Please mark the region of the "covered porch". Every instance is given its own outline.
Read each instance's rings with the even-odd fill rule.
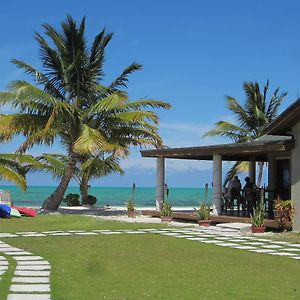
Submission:
[[[260,201],[264,203],[266,210],[268,219],[273,219],[273,208],[274,198],[278,197],[283,198],[290,197],[291,192],[290,165],[291,150],[294,145],[292,137],[288,136],[273,136],[267,135],[254,141],[245,143],[237,143],[196,147],[174,148],[170,148],[147,150],[141,151],[142,157],[156,158],[156,208],[158,211],[164,200],[165,174],[165,159],[204,160],[213,162],[212,174],[213,192],[213,219],[221,221],[222,218],[230,221],[230,218],[236,218],[248,220],[250,215],[250,210],[225,207],[222,195],[223,161],[249,161],[249,176],[252,182],[256,183],[256,166],[257,162],[262,162],[267,163],[268,169],[268,186],[258,191]]]

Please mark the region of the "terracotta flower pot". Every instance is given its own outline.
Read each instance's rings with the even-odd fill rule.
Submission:
[[[128,217],[131,218],[136,218],[136,211],[128,211],[127,214],[128,212]]]
[[[208,227],[210,226],[211,222],[211,220],[198,220],[198,222],[199,226]]]
[[[251,229],[252,233],[264,233],[266,228],[267,227],[261,226],[263,227],[253,227],[252,225]]]
[[[166,223],[171,222],[172,221],[172,217],[170,216],[161,216],[161,222]]]

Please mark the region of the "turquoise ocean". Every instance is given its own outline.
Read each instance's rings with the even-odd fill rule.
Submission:
[[[45,199],[55,190],[56,186],[34,186],[28,187],[27,191],[23,192],[20,188],[13,186],[0,186],[1,190],[9,191],[12,199],[15,205],[35,207],[40,207]],[[169,195],[168,200],[172,206],[181,207],[194,207],[198,206],[200,202],[206,202],[207,204],[211,204],[212,194],[212,189],[208,189],[207,197],[204,188],[175,188],[169,187]],[[124,206],[127,201],[132,197],[132,187],[91,187],[89,190],[89,194],[96,196],[98,200],[96,206],[103,206],[108,205],[113,206]],[[155,206],[155,187],[136,187],[135,196],[135,203],[137,207],[144,207]],[[76,187],[68,187],[66,194],[71,193],[79,193],[79,189]]]

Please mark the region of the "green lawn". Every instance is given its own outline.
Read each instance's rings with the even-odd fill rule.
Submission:
[[[50,262],[52,267],[51,279],[52,299],[57,300],[74,299],[78,300],[103,299],[300,299],[299,281],[300,275],[300,262],[288,258],[248,252],[244,250],[231,249],[172,237],[151,234],[139,235],[121,235],[112,235],[16,238],[4,239],[11,245],[16,246],[42,256]],[[40,216],[34,219],[6,220],[0,220],[1,232],[79,229],[116,229],[157,228],[161,225],[135,224],[100,221],[93,218],[78,216]],[[14,265],[12,265],[10,271],[0,280],[0,299],[5,300]]]

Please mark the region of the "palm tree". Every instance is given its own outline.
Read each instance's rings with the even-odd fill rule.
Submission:
[[[95,156],[84,155],[78,162],[74,170],[73,177],[78,183],[80,188],[81,196],[81,200],[82,204],[88,203],[88,195],[89,183],[91,179],[97,179],[108,175],[112,173],[118,173],[122,175],[125,173],[124,172],[119,165],[119,159],[113,155],[106,156],[104,152],[95,157]],[[40,167],[34,170],[39,171],[45,171],[53,174],[57,178],[62,178],[64,174],[64,171],[68,162],[68,157],[64,155],[58,154],[44,154],[41,156],[37,157],[37,159],[40,163]]]
[[[236,99],[230,96],[226,96],[227,106],[229,110],[233,113],[238,122],[234,123],[224,121],[220,121],[215,124],[216,128],[207,132],[204,136],[225,136],[237,143],[248,142],[256,139],[264,134],[264,129],[276,118],[278,109],[284,98],[288,94],[285,92],[279,94],[279,88],[276,89],[268,100],[267,97],[267,93],[269,89],[269,82],[268,80],[262,92],[257,82],[246,82],[242,85],[246,95],[246,99],[244,105],[240,104]],[[224,185],[238,173],[248,169],[248,162],[237,161],[227,174]],[[261,186],[264,163],[259,161],[259,173],[257,182],[257,186]]]
[[[106,87],[100,84],[104,76],[103,68],[105,49],[112,37],[111,33],[106,34],[104,29],[96,36],[90,49],[88,49],[85,36],[85,19],[78,25],[69,15],[66,21],[62,22],[62,30],[58,31],[48,24],[44,24],[45,35],[50,39],[52,47],[41,34],[36,33],[35,38],[39,44],[43,70],[42,72],[26,63],[18,60],[13,60],[14,64],[32,76],[37,86],[25,81],[15,81],[11,83],[9,91],[0,94],[0,103],[10,105],[20,111],[14,115],[0,115],[0,134],[24,134],[27,138],[18,150],[22,153],[34,145],[42,143],[50,145],[58,138],[68,153],[68,162],[60,182],[53,194],[42,204],[44,209],[55,210],[59,207],[66,189],[72,177],[77,162],[81,156],[87,153],[96,156],[101,152],[120,153],[127,153],[129,146],[154,145],[158,147],[162,145],[162,141],[158,133],[158,115],[147,108],[169,108],[170,105],[162,101],[150,99],[143,99],[135,101],[129,101],[128,95],[119,88],[127,88],[128,75],[140,69],[141,65],[134,63],[125,69],[111,84]]]
[[[22,190],[26,190],[27,188],[26,175],[32,167],[38,168],[39,163],[34,157],[30,155],[10,154],[0,154],[0,179],[4,180],[11,181],[20,186]]]
[[[91,179],[95,179],[106,176],[112,173],[118,173],[122,175],[125,173],[121,168],[119,164],[119,159],[112,155],[107,157],[103,154],[95,157],[91,156],[87,158],[84,158],[83,163],[79,165],[79,179],[80,177],[79,185],[80,183],[81,200],[82,204],[88,204],[88,196],[89,182]]]

